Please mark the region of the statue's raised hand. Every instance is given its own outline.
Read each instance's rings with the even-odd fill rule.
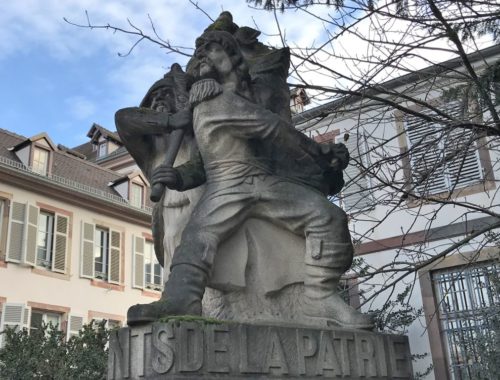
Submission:
[[[161,184],[170,189],[179,190],[182,186],[182,179],[179,174],[178,170],[177,170],[169,165],[161,165],[153,170],[152,177],[152,185]]]
[[[191,125],[192,123],[192,113],[190,109],[184,109],[170,116],[169,121],[169,128],[172,129],[185,129]]]

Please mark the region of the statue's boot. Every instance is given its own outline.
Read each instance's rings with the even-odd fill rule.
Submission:
[[[347,269],[349,265],[344,264],[351,259],[344,257],[344,250],[352,249],[351,244],[331,244],[324,247],[322,256],[306,260],[306,270],[304,282],[305,288],[304,314],[327,323],[347,328],[360,329],[372,329],[374,326],[371,316],[364,314],[347,304],[338,293],[338,288],[341,276]],[[336,253],[335,250],[341,250]]]
[[[127,314],[127,324],[130,326],[149,323],[156,321],[164,317],[176,315],[191,315],[200,316],[202,312],[201,302],[207,281],[207,273],[202,269],[196,266],[188,264],[180,264],[173,267],[166,284],[160,300],[147,304],[137,304],[129,308]]]

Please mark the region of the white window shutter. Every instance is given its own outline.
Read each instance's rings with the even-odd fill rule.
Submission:
[[[454,155],[454,158],[446,162],[446,174],[448,178],[450,189],[459,188],[474,184],[483,179],[483,174],[481,168],[478,149],[475,142],[470,142],[474,140],[473,132],[469,130],[465,130],[457,128],[450,131],[446,139],[444,146],[445,154],[450,155]]]
[[[482,180],[483,176],[474,136],[472,131],[462,128],[446,128],[442,125],[425,121],[414,116],[409,115],[405,116],[405,127],[410,155],[412,190],[419,195],[436,194],[471,185]],[[460,120],[464,118],[462,104],[457,100],[441,104],[441,109]]]
[[[83,328],[83,324],[84,318],[81,316],[70,314],[68,316],[66,333],[67,335],[67,339],[69,339],[73,336],[78,336],[80,330]]]
[[[132,279],[133,277],[132,287],[142,289],[144,289],[145,274],[144,265],[144,258],[145,238],[138,236],[133,236],[133,268]]]
[[[9,222],[9,227],[7,247],[6,261],[20,263],[23,258],[23,254],[25,243],[25,224],[27,213],[27,208],[26,204],[12,201],[10,209]]]
[[[37,246],[38,224],[39,208],[36,206],[28,203],[27,208],[27,215],[25,227],[25,237],[26,241],[23,258],[24,263],[32,266],[36,266],[37,252]]]
[[[408,144],[410,155],[410,160],[412,175],[411,189],[417,194],[436,194],[447,190],[447,186],[445,181],[442,151],[438,143],[442,139],[432,124],[421,119],[413,117],[407,117],[405,125],[406,133],[408,140]]]
[[[0,332],[1,332],[8,328],[14,329],[18,330],[23,327],[25,308],[25,304],[5,303],[3,305],[1,318],[0,323]],[[0,334],[0,347],[3,347],[4,334]]]
[[[94,259],[95,225],[91,223],[82,222],[81,235],[81,247],[80,270],[80,276],[87,278],[94,278]]]
[[[67,263],[68,245],[69,223],[69,217],[57,214],[56,213],[55,220],[54,237],[53,242],[52,267],[52,271],[62,273],[66,272]]]
[[[110,242],[109,253],[108,278],[108,282],[116,284],[120,284],[121,258],[121,233],[115,230],[110,230]]]
[[[348,166],[344,171],[344,175],[345,185],[342,191],[342,203],[346,212],[351,213],[365,209],[371,205],[371,195],[369,187],[369,182],[367,177],[361,170],[357,163],[360,162],[366,165],[366,158],[362,156],[367,152],[364,145],[364,139],[358,135],[357,130],[349,131],[349,138],[343,142],[346,146],[349,152],[351,158]]]
[[[31,325],[31,307],[28,306],[24,308],[23,323],[23,327],[29,330]]]

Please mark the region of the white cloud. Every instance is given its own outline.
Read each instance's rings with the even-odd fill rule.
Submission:
[[[85,120],[94,115],[98,106],[94,102],[89,99],[85,98],[81,96],[75,96],[69,98],[64,101],[67,106],[69,111],[75,119],[80,120]]]

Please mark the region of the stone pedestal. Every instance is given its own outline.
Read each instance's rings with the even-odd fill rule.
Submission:
[[[412,379],[412,373],[408,337],[334,328],[318,328],[303,326],[226,323],[213,323],[209,321],[190,321],[178,319],[167,322],[113,331],[110,338],[108,372],[108,379],[296,379],[331,379],[335,378],[350,379]]]

